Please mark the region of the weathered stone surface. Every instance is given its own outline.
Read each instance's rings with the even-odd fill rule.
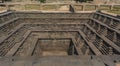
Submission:
[[[119,65],[120,59],[119,54],[120,56],[120,32],[119,28],[120,24],[120,19],[116,17],[114,17],[110,15],[99,12],[89,13],[51,13],[31,12],[13,12],[9,11],[11,12],[6,12],[1,14],[0,21],[1,19],[0,26],[0,57],[1,55],[0,62],[0,66],[8,66],[6,65],[14,66],[18,65],[23,66],[40,66],[38,65],[45,66],[58,66],[62,65],[63,66],[112,66]]]

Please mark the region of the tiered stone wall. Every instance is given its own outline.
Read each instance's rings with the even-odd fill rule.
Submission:
[[[120,20],[117,18],[113,17],[113,16],[98,12],[92,13],[50,13],[32,12],[6,12],[1,14],[2,17],[0,19],[2,20],[1,23],[1,29],[0,36],[1,34],[0,40],[1,38],[0,45],[0,56],[32,56],[32,54],[37,43],[36,43],[38,39],[42,39],[47,38],[49,39],[54,38],[68,38],[72,39],[72,45],[73,49],[69,49],[73,51],[68,52],[73,55],[112,55],[114,54],[119,55],[120,53],[120,42],[119,38],[120,34]],[[33,35],[32,32],[35,32]],[[71,32],[75,32],[76,33],[71,33]],[[7,17],[7,21],[6,19]]]

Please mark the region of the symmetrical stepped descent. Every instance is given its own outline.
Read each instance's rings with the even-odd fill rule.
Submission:
[[[57,56],[76,55],[120,55],[120,19],[116,18],[106,14],[98,12],[92,13],[51,13],[31,12],[17,12],[10,11],[0,14],[0,56],[25,56],[23,57],[32,56]]]

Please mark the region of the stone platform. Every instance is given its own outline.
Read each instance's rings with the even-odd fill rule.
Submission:
[[[0,58],[0,65],[3,66],[62,66],[60,65],[65,66],[115,66],[120,64],[119,62],[120,60],[120,56],[66,56],[68,57],[64,56],[58,57],[59,56],[55,57],[56,56],[52,57],[48,56],[50,57],[29,57],[25,58],[21,57],[8,57]]]

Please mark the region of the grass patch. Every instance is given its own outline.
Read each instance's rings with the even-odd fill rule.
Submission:
[[[40,10],[40,5],[31,5],[27,4],[29,5],[25,5],[25,10]]]
[[[95,10],[95,6],[89,5],[88,7],[86,4],[85,8],[86,6],[85,10],[88,11]]]

